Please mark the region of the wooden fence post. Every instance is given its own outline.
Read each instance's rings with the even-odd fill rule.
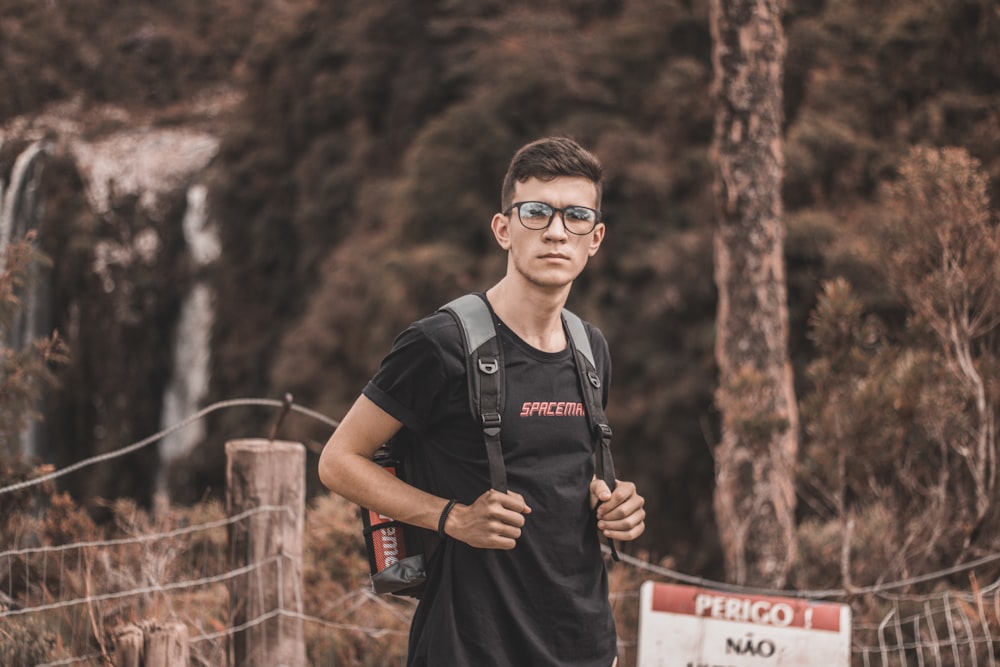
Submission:
[[[115,657],[114,664],[118,667],[189,667],[190,657],[187,628],[182,622],[168,622],[144,621],[139,623],[132,623],[121,627],[114,633]]]
[[[142,667],[143,647],[143,630],[135,624],[128,624],[117,629],[113,638],[115,649],[115,667]]]
[[[144,667],[188,667],[190,659],[187,628],[183,623],[175,622],[149,624],[146,630],[145,641],[145,654]]]
[[[227,503],[229,517],[263,506],[282,507],[278,510],[257,513],[243,520],[232,522],[229,527],[229,545],[232,570],[247,569],[246,573],[233,578],[230,585],[233,633],[230,645],[233,667],[306,667],[302,611],[302,544],[305,504],[305,447],[299,443],[261,439],[227,441]]]

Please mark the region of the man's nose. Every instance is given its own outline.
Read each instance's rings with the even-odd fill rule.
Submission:
[[[545,234],[555,234],[558,236],[564,236],[568,234],[566,230],[564,216],[563,212],[558,210],[553,212],[552,216],[545,230]],[[559,223],[558,228],[556,225],[556,218],[558,215]]]

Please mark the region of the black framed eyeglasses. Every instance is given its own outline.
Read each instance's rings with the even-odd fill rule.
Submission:
[[[532,230],[544,230],[550,226],[556,213],[561,213],[563,225],[567,232],[577,235],[586,235],[593,231],[602,216],[600,212],[588,207],[573,205],[562,208],[557,208],[548,203],[536,201],[514,202],[503,214],[508,215],[517,208],[519,218],[523,226]]]

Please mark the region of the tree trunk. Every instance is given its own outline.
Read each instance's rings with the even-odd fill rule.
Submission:
[[[794,474],[798,445],[798,417],[787,347],[788,332],[781,191],[783,163],[782,126],[782,80],[785,39],[781,22],[782,0],[711,0],[716,114],[713,153],[718,224],[715,239],[715,276],[718,292],[716,355],[721,375],[716,400],[722,419],[721,441],[715,449],[717,482],[714,501],[729,581],[781,588],[796,557]]]

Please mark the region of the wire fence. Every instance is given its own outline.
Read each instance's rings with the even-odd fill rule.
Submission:
[[[123,623],[149,617],[180,620],[195,633],[190,644],[200,647],[198,653],[203,664],[225,664],[226,646],[222,642],[233,630],[213,631],[221,619],[227,618],[228,587],[235,579],[256,571],[259,577],[273,577],[282,565],[278,557],[233,570],[226,567],[226,530],[235,525],[246,522],[255,515],[288,511],[280,507],[262,507],[233,517],[176,530],[138,535],[130,538],[92,541],[0,552],[8,599],[16,602],[0,612],[0,618],[29,620],[32,628],[45,628],[50,636],[75,647],[92,638],[98,644],[94,652],[64,657],[38,665],[103,664],[111,652],[108,645],[112,630]],[[261,623],[264,617],[249,622]]]
[[[337,564],[339,555],[306,540],[317,552],[304,555],[316,566],[304,568],[306,579],[327,576],[348,582],[340,589],[324,588],[312,579],[301,590],[284,592],[290,598],[235,624],[233,587],[282,579],[283,568],[298,567],[281,554],[243,567],[233,567],[229,535],[264,515],[280,518],[289,508],[263,505],[228,517],[219,503],[151,517],[124,504],[117,513],[116,537],[96,539],[59,539],[72,533],[73,514],[57,506],[44,516],[30,517],[14,530],[16,547],[0,553],[0,663],[6,666],[105,665],[113,664],[113,635],[124,624],[150,618],[182,622],[189,632],[191,665],[231,665],[234,636],[277,618],[304,625],[310,664],[400,665],[414,604],[410,599],[374,595],[366,583],[366,559],[354,543],[354,559]],[[1000,579],[980,586],[976,576],[1000,559],[999,553],[937,572],[863,588],[798,591],[749,589],[692,576],[624,555],[612,573],[612,603],[619,622],[621,667],[636,665],[638,585],[645,580],[681,583],[722,591],[840,601],[851,604],[853,617],[851,660],[855,667],[900,667],[910,665],[944,667],[997,665],[1000,654]],[[307,415],[335,428],[337,421],[287,401],[238,399],[213,404],[170,428],[131,445],[0,489],[0,497],[42,485],[69,473],[131,453],[215,411],[237,407],[283,408]],[[938,581],[934,594],[917,596],[896,592]],[[354,529],[356,508],[345,503],[334,510]],[[949,584],[957,575],[968,578],[968,587]],[[245,595],[264,595],[260,591],[246,590]],[[316,511],[330,514],[331,505]]]
[[[237,582],[281,581],[284,567],[293,567],[286,556],[277,556],[240,568],[229,567],[227,533],[261,515],[288,513],[285,507],[262,506],[234,516],[172,530],[119,539],[91,541],[0,552],[0,581],[4,582],[2,598],[7,602],[0,610],[0,634],[8,634],[16,621],[22,629],[34,633],[36,654],[45,650],[53,659],[39,659],[28,645],[21,655],[11,655],[5,665],[108,665],[112,633],[123,624],[147,618],[181,621],[189,630],[194,665],[226,665],[232,636],[280,615],[329,629],[363,635],[374,640],[389,635],[405,635],[409,617],[406,612],[394,611],[392,625],[366,626],[348,620],[361,604],[386,608],[386,603],[366,589],[356,589],[333,603],[326,618],[287,610],[295,605],[280,600],[276,607],[238,625],[231,624],[230,591]],[[90,652],[67,648],[94,645]],[[262,591],[250,590],[248,595],[262,595]]]

